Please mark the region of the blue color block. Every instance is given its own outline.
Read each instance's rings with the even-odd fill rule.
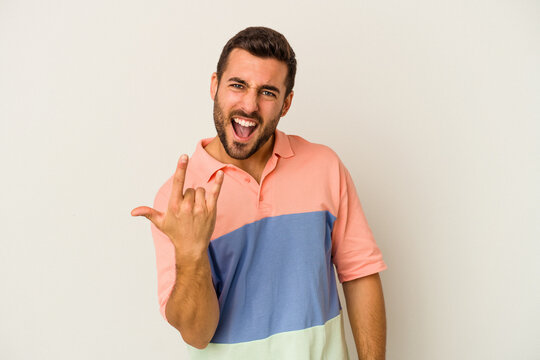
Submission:
[[[331,256],[331,235],[335,218],[328,210],[270,217],[251,223],[213,240],[209,247],[209,255],[214,283],[219,300],[221,315],[217,330],[212,343],[236,343],[262,339],[281,332],[299,330],[323,324],[338,315],[341,309],[337,292]]]

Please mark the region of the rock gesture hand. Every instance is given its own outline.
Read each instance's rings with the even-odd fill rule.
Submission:
[[[190,188],[183,190],[188,162],[188,155],[181,155],[173,179],[172,189],[166,212],[163,213],[152,208],[144,206],[135,208],[131,212],[131,216],[145,216],[161,231],[169,237],[176,250],[176,254],[190,257],[194,256],[198,257],[206,253],[215,226],[216,216],[216,206],[224,176],[223,171],[218,171],[213,185],[208,194],[202,186],[196,189]]]

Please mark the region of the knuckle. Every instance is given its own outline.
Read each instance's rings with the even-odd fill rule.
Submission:
[[[183,212],[191,212],[193,208],[193,202],[191,201],[183,201],[180,207],[180,210]]]
[[[196,204],[195,205],[193,208],[193,213],[197,215],[199,215],[204,214],[205,210],[203,206]]]

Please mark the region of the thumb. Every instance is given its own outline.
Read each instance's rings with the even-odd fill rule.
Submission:
[[[157,224],[161,222],[161,218],[162,220],[163,215],[162,213],[152,208],[146,206],[142,206],[136,208],[131,211],[131,215],[134,216],[144,216],[159,228],[161,227]]]

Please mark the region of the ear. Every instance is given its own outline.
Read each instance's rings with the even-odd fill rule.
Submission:
[[[289,95],[285,98],[281,114],[281,117],[285,116],[289,109],[292,103],[292,99],[294,95],[294,91],[291,91]]]
[[[218,79],[217,74],[218,73],[214,72],[211,77],[210,95],[211,95],[212,100],[215,100],[216,92],[217,94],[218,84]]]

